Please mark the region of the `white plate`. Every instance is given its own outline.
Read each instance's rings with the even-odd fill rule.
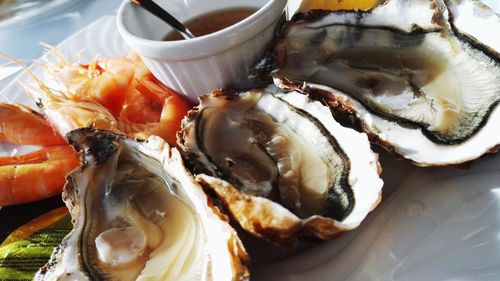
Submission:
[[[302,280],[313,281],[334,280],[365,281],[370,280],[425,281],[442,280],[455,281],[500,280],[500,155],[486,157],[467,171],[444,168],[416,168],[404,161],[396,161],[389,155],[382,153],[383,177],[386,183],[384,190],[384,200],[359,228],[336,239],[313,246],[309,243],[294,253],[287,253],[256,242],[252,251],[258,254],[253,280]],[[125,55],[127,50],[116,29],[114,16],[106,16],[61,43],[58,47],[67,57],[75,56],[79,51],[85,50],[80,58],[84,62],[98,55],[102,57]],[[15,81],[0,92],[0,98],[8,101],[34,105]],[[16,80],[26,83],[32,82],[27,75],[21,73]],[[0,152],[7,153],[11,147],[0,144]],[[36,73],[40,73],[39,67],[35,65],[30,68]]]

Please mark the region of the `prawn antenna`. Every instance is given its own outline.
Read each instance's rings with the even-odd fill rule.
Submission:
[[[30,76],[38,85],[41,90],[50,95],[51,91],[41,80],[38,76],[37,76],[24,64],[19,60],[9,55],[2,53],[0,53],[0,57],[1,57],[17,65],[22,68],[22,70]],[[32,98],[33,98],[31,94],[30,94],[28,90],[28,95]]]

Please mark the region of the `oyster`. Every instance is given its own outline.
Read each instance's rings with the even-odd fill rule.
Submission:
[[[355,228],[378,203],[383,182],[379,177],[378,157],[372,152],[366,135],[344,127],[335,121],[327,107],[296,92],[285,94],[273,86],[268,88],[237,93],[227,92],[215,92],[210,95],[202,97],[200,105],[183,120],[182,130],[179,136],[179,142],[197,173],[204,173],[224,179],[228,182],[199,175],[199,180],[220,199],[243,228],[253,234],[284,245],[294,243],[299,233],[307,233],[323,239],[329,239],[337,236],[339,232]]]
[[[319,98],[333,106],[345,109],[360,121],[362,128],[374,141],[421,166],[458,164],[476,159],[485,153],[497,150],[500,143],[500,127],[496,124],[500,119],[500,62],[498,38],[499,16],[485,6],[472,0],[450,0],[445,3],[437,0],[390,0],[368,12],[350,11],[329,12],[316,11],[303,16],[298,16],[284,28],[282,37],[274,48],[274,68],[273,75],[276,84],[283,88],[298,90]],[[477,23],[491,23],[488,27]]]
[[[90,129],[79,129],[68,134],[69,141],[82,157],[82,167],[70,174],[63,195],[74,222],[74,228],[54,252],[49,263],[37,273],[35,280],[244,280],[248,279],[247,254],[235,232],[207,203],[207,198],[190,173],[186,171],[179,153],[175,148],[171,148],[159,138],[153,136],[142,144],[106,131]]]

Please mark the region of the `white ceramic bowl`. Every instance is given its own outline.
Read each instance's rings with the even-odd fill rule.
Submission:
[[[162,38],[172,30],[167,24],[129,1],[124,1],[119,10],[117,19],[118,29],[121,35],[130,48],[139,54],[145,63],[155,76],[168,86],[187,97],[191,101],[196,102],[198,96],[205,94],[214,89],[229,87],[243,88],[249,86],[248,70],[262,56],[269,44],[274,34],[275,28],[282,15],[286,5],[287,0],[170,0],[166,1],[155,1],[180,21],[184,22],[197,16],[212,11],[234,7],[256,7],[260,9],[249,17],[239,23],[217,32],[193,39],[176,41],[161,41]]]

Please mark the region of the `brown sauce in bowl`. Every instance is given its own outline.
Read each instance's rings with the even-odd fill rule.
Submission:
[[[235,24],[243,20],[251,15],[258,10],[258,8],[252,7],[236,7],[234,8],[224,9],[200,15],[183,24],[197,37],[213,33]],[[184,40],[177,32],[173,31],[167,34],[162,40],[165,41],[169,41]]]

